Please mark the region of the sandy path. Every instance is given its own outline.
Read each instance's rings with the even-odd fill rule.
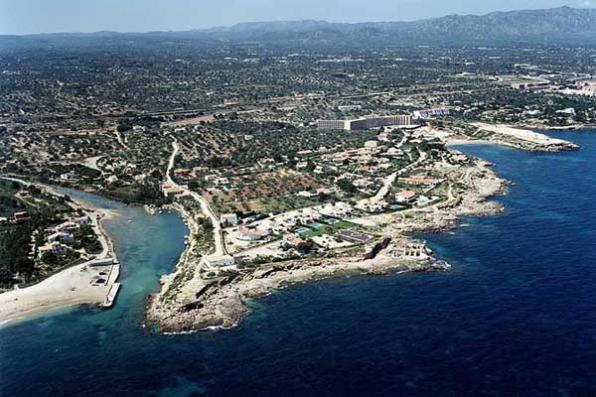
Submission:
[[[166,178],[168,183],[181,189],[185,194],[190,196],[199,203],[204,216],[210,219],[213,226],[213,234],[215,242],[215,252],[209,256],[219,256],[227,254],[221,226],[219,218],[210,206],[208,201],[198,193],[191,190],[186,187],[178,185],[172,178],[172,170],[175,164],[175,159],[179,151],[179,147],[177,139],[174,136],[172,146],[173,150],[169,160],[166,172]]]

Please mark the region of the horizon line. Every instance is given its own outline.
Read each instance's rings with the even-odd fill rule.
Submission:
[[[129,35],[136,34],[140,35],[158,33],[207,32],[211,30],[228,29],[242,25],[276,23],[287,23],[312,22],[334,24],[345,24],[352,25],[372,23],[409,23],[439,19],[454,16],[473,16],[482,17],[499,13],[507,13],[531,11],[545,11],[561,9],[586,10],[596,10],[596,7],[574,7],[566,5],[564,6],[545,8],[530,8],[506,10],[498,10],[489,12],[482,14],[475,14],[471,13],[463,14],[453,13],[435,17],[419,18],[408,20],[370,20],[357,22],[335,21],[320,19],[309,18],[303,19],[280,19],[248,21],[233,23],[226,25],[218,25],[207,27],[176,30],[172,29],[168,30],[126,31],[122,31],[105,29],[85,32],[83,31],[64,31],[14,34],[6,33],[0,33],[0,37],[22,37],[52,35],[91,35],[102,34]]]

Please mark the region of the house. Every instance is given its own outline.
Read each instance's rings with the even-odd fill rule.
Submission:
[[[136,182],[143,182],[147,177],[147,175],[145,174],[136,174],[138,175],[134,175],[133,178]]]
[[[182,188],[174,184],[167,182],[163,182],[161,188],[163,193],[165,197],[174,196],[183,193],[184,191]]]
[[[305,224],[312,222],[321,218],[321,214],[316,210],[312,208],[305,208],[300,210],[299,209],[294,219],[294,223],[298,223]]]
[[[13,220],[16,222],[24,222],[30,220],[30,217],[27,212],[21,211],[22,212],[17,212],[13,213]]]
[[[65,243],[69,243],[74,241],[74,237],[70,234],[62,232],[56,232],[47,237],[47,241],[50,243],[59,242]]]
[[[561,114],[565,115],[572,116],[576,114],[576,112],[574,108],[565,108],[567,109],[557,110],[556,112],[557,114]]]
[[[222,256],[216,256],[204,257],[202,262],[205,266],[213,268],[216,267],[220,267],[218,268],[232,266],[235,264],[235,259],[230,255],[224,255]]]
[[[353,211],[352,206],[342,202],[338,202],[334,204],[329,203],[325,204],[320,210],[319,212],[323,215],[331,217],[336,217],[340,218],[349,214]]]
[[[67,247],[60,243],[56,241],[55,242],[49,243],[42,246],[38,249],[40,255],[42,255],[46,253],[52,253],[56,255],[63,255],[67,252]]]
[[[440,198],[436,196],[429,197],[422,195],[418,197],[416,201],[416,205],[419,207],[424,207],[432,204],[435,203],[440,200]]]
[[[464,154],[455,154],[451,156],[451,160],[455,163],[462,163],[468,161],[468,157]]]
[[[267,236],[267,232],[257,229],[252,229],[245,227],[241,227],[238,232],[237,237],[238,240],[247,241],[257,241],[262,239]]]
[[[292,247],[296,247],[305,242],[305,240],[304,240],[295,234],[291,233],[289,233],[284,235],[282,240],[282,244],[287,245]]]
[[[395,198],[398,203],[409,203],[415,200],[416,198],[416,192],[415,192],[411,190],[403,190],[395,194]]]
[[[67,221],[60,224],[56,226],[51,229],[55,232],[69,233],[72,232],[79,230],[80,226],[79,224],[71,221]]]
[[[317,195],[317,193],[310,191],[301,191],[295,194],[300,197],[309,198],[316,197]]]
[[[371,141],[367,141],[364,143],[364,147],[368,149],[372,149],[377,147],[378,145],[378,141],[370,140]]]
[[[216,186],[220,186],[229,185],[230,182],[228,178],[226,177],[219,177],[215,179],[214,178],[213,182]]]
[[[237,214],[233,213],[228,213],[230,214],[223,214],[220,216],[220,220],[221,224],[223,227],[230,226],[234,226],[238,225],[238,218]]]
[[[388,207],[388,203],[387,202],[383,200],[377,201],[367,200],[363,200],[365,201],[362,201],[357,204],[357,208],[366,211],[370,213],[378,213],[382,212]]]
[[[91,223],[91,218],[90,220],[89,216],[81,216],[83,217],[76,218],[71,221],[79,225],[87,225]]]
[[[174,173],[176,176],[187,177],[191,174],[191,170],[190,169],[182,168],[178,168],[174,170]]]
[[[391,147],[385,152],[385,156],[392,157],[400,157],[404,155],[404,151],[395,147]]]

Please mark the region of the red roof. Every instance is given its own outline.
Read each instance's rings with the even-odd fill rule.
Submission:
[[[23,211],[24,212],[16,212],[13,214],[13,218],[16,220],[24,220],[29,219],[29,217],[28,213]]]

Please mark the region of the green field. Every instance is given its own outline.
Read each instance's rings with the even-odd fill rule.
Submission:
[[[341,220],[341,221],[331,224],[320,222],[302,227],[303,230],[298,231],[299,236],[303,238],[310,238],[324,235],[329,234],[333,234],[340,230],[346,229],[350,229],[356,226],[356,224],[345,220]]]

